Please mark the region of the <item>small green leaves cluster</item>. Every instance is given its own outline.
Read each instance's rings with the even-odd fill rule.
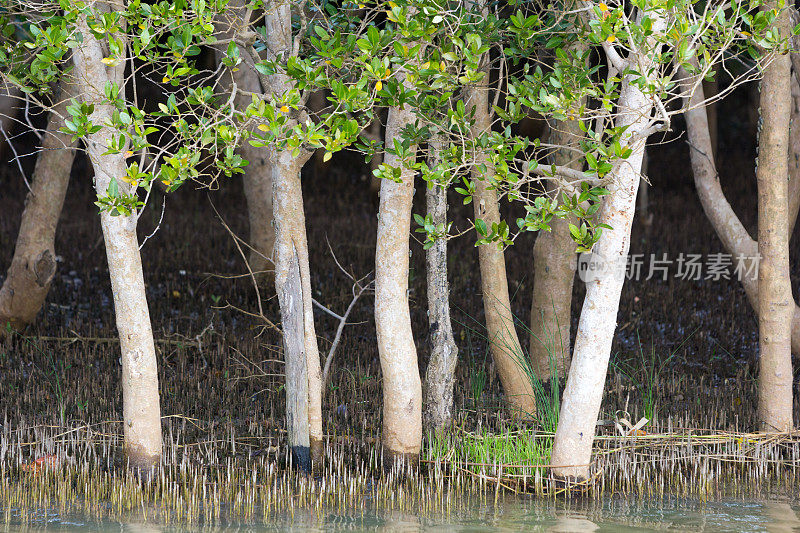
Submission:
[[[244,32],[234,26],[243,9],[234,9],[224,0],[131,0],[111,13],[82,2],[53,1],[49,8],[23,0],[0,7],[0,76],[41,100],[61,77],[70,75],[70,54],[89,38],[77,30],[80,17],[86,19],[92,37],[101,41],[107,55],[101,61],[108,70],[123,69],[128,76],[122,87],[109,82],[102,103],[78,98],[69,106],[65,131],[81,140],[107,126],[111,132],[104,154],[122,156],[128,161],[125,176],[115,176],[107,196],[98,200],[100,207],[116,213],[131,213],[142,207],[137,190],[147,191],[156,180],[172,192],[189,179],[211,186],[218,177],[242,174],[249,164],[236,150],[246,143],[273,154],[288,153],[296,159],[322,149],[326,160],[341,150],[357,150],[367,160],[381,153],[395,154],[397,163],[380,165],[374,172],[378,178],[398,181],[405,172],[419,175],[431,186],[453,188],[465,205],[473,201],[477,180],[483,180],[504,200],[524,203],[525,215],[512,224],[475,221],[479,244],[511,245],[520,233],[549,230],[553,217],[578,219],[570,229],[579,251],[589,250],[607,228],[595,221],[609,181],[632,154],[630,135],[614,119],[623,85],[628,82],[665,109],[680,98],[677,66],[712,77],[714,65],[728,56],[759,58],[786,45],[769,27],[778,12],[761,10],[759,0],[716,2],[693,0],[636,0],[546,4],[513,0],[501,5],[442,0],[373,0],[292,4],[292,50],[272,54],[264,16],[272,16],[259,0],[246,5],[253,22]],[[581,126],[578,178],[564,178],[552,163],[553,146],[522,134],[517,124],[534,115]],[[386,144],[364,133],[370,124],[385,117],[387,107],[412,112],[414,120]],[[492,85],[492,128],[473,137],[474,108],[464,95],[480,84]],[[229,94],[220,74],[232,75],[241,69],[255,69],[265,89],[259,94]],[[416,221],[428,247],[438,239],[448,238],[450,229],[417,214]],[[137,101],[139,84],[157,85],[159,97],[155,102]],[[444,139],[444,148],[432,169],[427,162],[433,137]],[[114,110],[107,124],[91,122],[97,105],[110,105]],[[219,65],[210,69],[199,60],[213,48],[219,53]],[[326,99],[322,109],[309,108],[310,95],[323,90]],[[545,196],[542,182],[552,182],[559,194]],[[654,121],[669,127],[667,116],[654,116]]]
[[[106,127],[111,131],[103,155],[118,155],[128,160],[126,174],[114,177],[106,195],[98,198],[98,206],[115,214],[130,214],[142,206],[136,189],[148,191],[154,179],[160,181],[167,190],[175,190],[187,179],[201,179],[200,162],[212,156],[219,172],[231,175],[245,164],[230,145],[232,138],[224,135],[227,124],[214,118],[220,111],[213,88],[217,82],[216,75],[203,77],[195,63],[203,48],[216,42],[214,20],[226,8],[224,0],[217,2],[202,0],[168,0],[150,3],[139,0],[128,1],[123,9],[108,12],[99,5],[60,0],[53,3],[51,11],[37,9],[21,1],[14,9],[0,10],[1,45],[0,75],[45,105],[47,101],[38,97],[51,92],[53,84],[65,76],[72,76],[71,54],[91,37],[99,41],[106,52],[100,63],[109,71],[124,72],[127,76],[124,88],[111,81],[103,89],[104,99],[88,101],[82,92],[69,106],[64,131],[77,139],[84,139]],[[149,103],[158,109],[148,109],[130,96],[140,93],[136,86],[144,83],[164,84],[163,100]],[[113,107],[111,119],[104,123],[92,123],[95,106]],[[82,35],[78,22],[82,17],[91,34]],[[140,158],[147,150],[151,158]]]
[[[414,232],[425,234],[425,239],[423,243],[423,249],[427,250],[431,248],[436,242],[438,240],[447,238],[453,222],[435,224],[430,214],[426,214],[424,217],[418,214],[414,214],[415,221],[419,226]]]

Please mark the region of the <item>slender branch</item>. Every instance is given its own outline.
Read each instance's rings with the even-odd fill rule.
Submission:
[[[322,378],[323,390],[326,390],[330,369],[336,349],[341,339],[341,336],[344,328],[347,324],[347,319],[361,295],[371,287],[374,281],[371,281],[367,284],[359,287],[344,314],[340,318],[334,340],[331,346],[325,361]]]
[[[28,190],[32,192],[30,184],[21,165],[20,158],[13,143],[9,138],[4,128],[0,128],[0,131],[5,139],[8,145],[14,153],[14,159],[22,176],[24,182]]]
[[[627,61],[619,54],[614,46],[606,41],[603,41],[602,46],[607,58],[612,66],[620,72],[624,72],[628,65]]]
[[[364,283],[363,282],[372,274],[370,273],[358,279],[353,274],[348,272],[340,263],[326,237],[326,240],[330,253],[339,269],[350,279],[353,281],[353,297],[351,301],[343,315],[339,315],[312,299],[313,303],[326,312],[339,320],[336,333],[332,344],[327,355],[323,369],[322,381],[323,391],[326,391],[330,368],[337,348],[340,342],[342,333],[347,324],[347,320],[356,303],[363,294],[373,286],[374,280]]]
[[[340,321],[344,320],[344,317],[339,315],[330,309],[323,305],[318,301],[312,297],[312,303],[321,310]]]
[[[595,173],[589,173],[563,166],[551,165],[538,165],[534,168],[530,168],[530,162],[517,160],[517,162],[522,163],[524,171],[527,175],[530,172],[538,176],[549,178],[564,178],[579,182],[589,182],[595,184],[600,184],[603,180]]]
[[[146,236],[142,242],[139,246],[140,251],[147,241],[157,233],[160,228],[163,221],[164,214],[165,212],[166,196],[165,194],[162,204],[162,208],[159,220],[156,226],[152,232]]]

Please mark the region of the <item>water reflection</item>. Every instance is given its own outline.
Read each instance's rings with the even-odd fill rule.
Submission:
[[[778,502],[764,502],[763,506],[765,511],[765,515],[771,519],[771,523],[767,524],[766,528],[769,533],[788,533],[800,531],[800,521],[796,512],[788,503]]]
[[[585,518],[569,517],[561,517],[556,519],[557,523],[550,527],[545,531],[556,533],[579,533],[594,532],[599,530],[599,526],[590,520]]]
[[[9,522],[0,524],[0,532],[30,533],[43,531],[149,533],[207,533],[244,532],[260,533],[270,531],[292,532],[355,531],[393,533],[439,532],[528,531],[562,533],[643,531],[757,532],[776,533],[800,532],[800,507],[797,499],[761,501],[730,500],[710,501],[668,499],[653,501],[634,501],[623,499],[561,501],[509,498],[494,504],[477,505],[471,508],[450,510],[447,515],[419,516],[413,513],[391,512],[376,512],[365,509],[334,513],[297,510],[291,514],[265,522],[257,520],[240,524],[236,523],[197,525],[161,525],[152,520],[153,513],[132,514],[115,521],[82,520],[78,517],[62,517],[46,512],[25,516],[41,517],[23,525],[19,521],[24,514],[11,512]]]
[[[424,530],[420,517],[411,514],[403,513],[389,513],[384,517],[385,523],[375,530],[385,533],[416,533]]]
[[[120,530],[126,533],[162,533],[166,529],[162,526],[154,524],[140,523],[132,522],[134,523],[130,523],[120,524]]]

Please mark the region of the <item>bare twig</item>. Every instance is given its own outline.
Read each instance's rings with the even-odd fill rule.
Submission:
[[[32,340],[46,342],[63,342],[69,344],[80,342],[84,342],[102,344],[113,344],[121,342],[119,337],[85,337],[73,332],[75,336],[39,336],[31,337]],[[200,348],[200,342],[171,339],[153,339],[156,344],[181,347],[191,347]]]
[[[263,311],[263,307],[261,301],[261,296],[259,287],[254,273],[250,266],[246,255],[242,249],[240,242],[245,242],[236,235],[222,217],[213,203],[209,200],[212,207],[224,228],[233,239],[239,253],[243,260],[253,284],[256,293],[258,305],[258,316],[264,320],[269,326],[275,329],[278,329],[273,322],[266,318]]]
[[[359,286],[344,314],[340,319],[335,336],[334,340],[327,355],[323,370],[322,382],[324,387],[327,385],[330,367],[332,363],[334,355],[340,341],[343,330],[347,323],[347,319],[358,300],[364,292],[368,290],[372,285],[374,281],[371,281],[364,285],[358,286],[358,284],[354,285],[354,287]]]
[[[22,176],[24,182],[28,190],[31,191],[31,187],[29,182],[22,167],[19,156],[14,145],[11,140],[8,136],[4,128],[0,128],[0,132],[2,132],[4,138],[14,154],[14,159]]]
[[[166,200],[166,196],[165,194],[162,204],[162,208],[159,220],[156,226],[152,232],[146,236],[142,242],[139,246],[139,250],[141,250],[145,243],[152,237],[157,233],[160,228],[164,217]]]
[[[348,318],[359,298],[373,286],[374,279],[364,283],[371,273],[359,278],[345,270],[338,260],[326,236],[326,240],[330,252],[336,264],[339,268],[347,277],[353,281],[353,287],[352,289],[353,297],[344,314],[340,315],[323,306],[317,301],[313,301],[317,306],[335,318],[339,321],[334,339],[326,357],[322,378],[323,390],[326,390],[331,365],[337,348],[340,342],[343,330],[347,323]]]

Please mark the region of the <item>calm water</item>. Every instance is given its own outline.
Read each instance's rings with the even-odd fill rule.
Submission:
[[[707,502],[676,500],[631,503],[623,500],[608,500],[604,502],[558,502],[535,500],[506,500],[497,506],[489,505],[461,511],[449,517],[419,517],[412,514],[367,512],[351,515],[330,513],[320,517],[308,512],[298,512],[291,518],[260,524],[253,523],[210,526],[182,526],[153,524],[134,518],[122,521],[98,521],[67,517],[42,516],[32,524],[22,525],[13,523],[0,525],[0,531],[17,532],[31,531],[122,532],[138,533],[239,531],[243,532],[290,531],[304,532],[321,531],[454,531],[467,532],[490,531],[592,532],[666,531],[743,532],[800,532],[800,504],[775,501],[756,501],[726,500]]]

